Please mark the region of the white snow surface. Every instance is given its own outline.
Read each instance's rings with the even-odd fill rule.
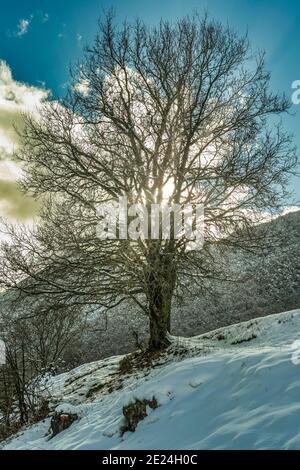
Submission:
[[[27,428],[2,445],[2,449],[173,449],[300,449],[300,309],[237,324],[189,339],[172,337],[173,343],[171,350],[156,367],[127,375],[123,381],[122,388],[113,390],[101,389],[89,398],[85,396],[90,387],[102,385],[117,376],[119,362],[123,356],[117,356],[81,366],[69,372],[50,379],[49,385],[58,411],[75,413],[80,417],[69,428],[49,440],[48,433],[50,418]],[[155,395],[159,405],[155,410],[148,409],[148,416],[138,424],[135,433],[127,432],[121,437],[120,429],[124,423],[123,406],[137,399],[152,398]]]

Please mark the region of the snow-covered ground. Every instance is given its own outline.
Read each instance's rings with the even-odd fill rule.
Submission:
[[[120,356],[82,366],[52,379],[49,385],[59,410],[76,412],[79,417],[69,428],[51,439],[46,435],[49,427],[50,418],[27,429],[3,445],[3,449],[250,449],[300,449],[300,310],[288,312],[257,319],[220,329],[191,339],[174,338],[170,353],[161,359],[157,367],[119,378],[118,367]],[[153,410],[149,409],[147,417],[139,423],[134,433],[126,432],[121,438],[120,429],[124,423],[122,407],[138,398],[152,398],[156,396],[159,407]]]

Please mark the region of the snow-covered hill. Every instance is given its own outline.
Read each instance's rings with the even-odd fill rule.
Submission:
[[[3,449],[231,449],[300,449],[300,309],[253,320],[217,330],[191,339],[175,338],[169,352],[158,359],[154,367],[119,375],[120,356],[82,366],[51,380],[51,391],[59,410],[76,413],[79,417],[69,428],[50,439],[46,435],[49,428],[50,418],[25,430],[3,445]],[[147,409],[148,416],[138,424],[135,432],[126,432],[122,437],[120,431],[124,423],[123,406],[140,399],[152,399],[155,396],[159,406],[155,409]]]

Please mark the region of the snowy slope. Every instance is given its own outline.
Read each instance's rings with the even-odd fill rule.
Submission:
[[[288,312],[257,319],[220,329],[191,339],[174,338],[170,353],[160,359],[160,364],[150,370],[138,371],[120,380],[118,370],[120,356],[82,366],[52,380],[51,389],[60,410],[76,412],[80,418],[67,429],[50,440],[47,436],[50,418],[27,429],[5,444],[3,449],[228,449],[300,449],[300,310]],[[148,417],[139,423],[135,433],[126,432],[121,438],[120,429],[124,421],[122,407],[137,398],[152,398],[154,395],[160,406],[154,410],[148,410]],[[104,386],[113,383],[114,387]]]

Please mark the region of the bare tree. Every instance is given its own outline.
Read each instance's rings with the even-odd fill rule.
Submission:
[[[269,90],[270,75],[265,70],[263,54],[251,55],[247,37],[239,37],[232,30],[206,18],[188,17],[173,23],[162,21],[155,27],[148,27],[139,20],[132,24],[116,25],[113,15],[109,14],[101,24],[93,46],[86,50],[85,58],[72,74],[73,82],[65,101],[46,102],[38,120],[28,114],[22,135],[23,145],[18,154],[25,171],[23,188],[43,200],[39,223],[35,230],[8,228],[11,242],[2,244],[1,281],[7,287],[20,288],[20,281],[26,277],[30,280],[21,284],[21,290],[32,295],[42,294],[70,305],[86,305],[110,308],[125,300],[134,301],[148,317],[150,326],[149,348],[160,348],[168,344],[167,334],[173,296],[203,288],[204,279],[227,276],[215,260],[220,260],[221,247],[231,245],[252,249],[266,241],[263,232],[250,230],[263,213],[278,210],[288,195],[286,190],[289,176],[295,169],[297,160],[290,136],[283,132],[275,118],[290,107],[286,98]],[[189,249],[190,243],[186,236],[176,238],[172,229],[169,239],[165,239],[159,218],[159,234],[156,239],[141,236],[137,240],[123,239],[101,239],[95,235],[100,218],[96,208],[102,203],[114,201],[121,196],[126,196],[130,204],[141,204],[150,210],[151,204],[203,204],[205,220],[204,245],[201,251]],[[151,234],[151,219],[147,229]]]
[[[0,433],[9,434],[19,424],[23,424],[38,418],[47,411],[46,407],[47,401],[50,395],[47,386],[48,377],[65,367],[65,357],[72,358],[71,348],[78,345],[78,339],[85,326],[84,316],[80,312],[73,309],[70,313],[66,305],[53,305],[41,298],[35,299],[11,295],[12,298],[2,301],[0,306],[1,316],[1,336],[5,341],[6,363],[0,369],[0,408],[3,414],[0,418]]]

